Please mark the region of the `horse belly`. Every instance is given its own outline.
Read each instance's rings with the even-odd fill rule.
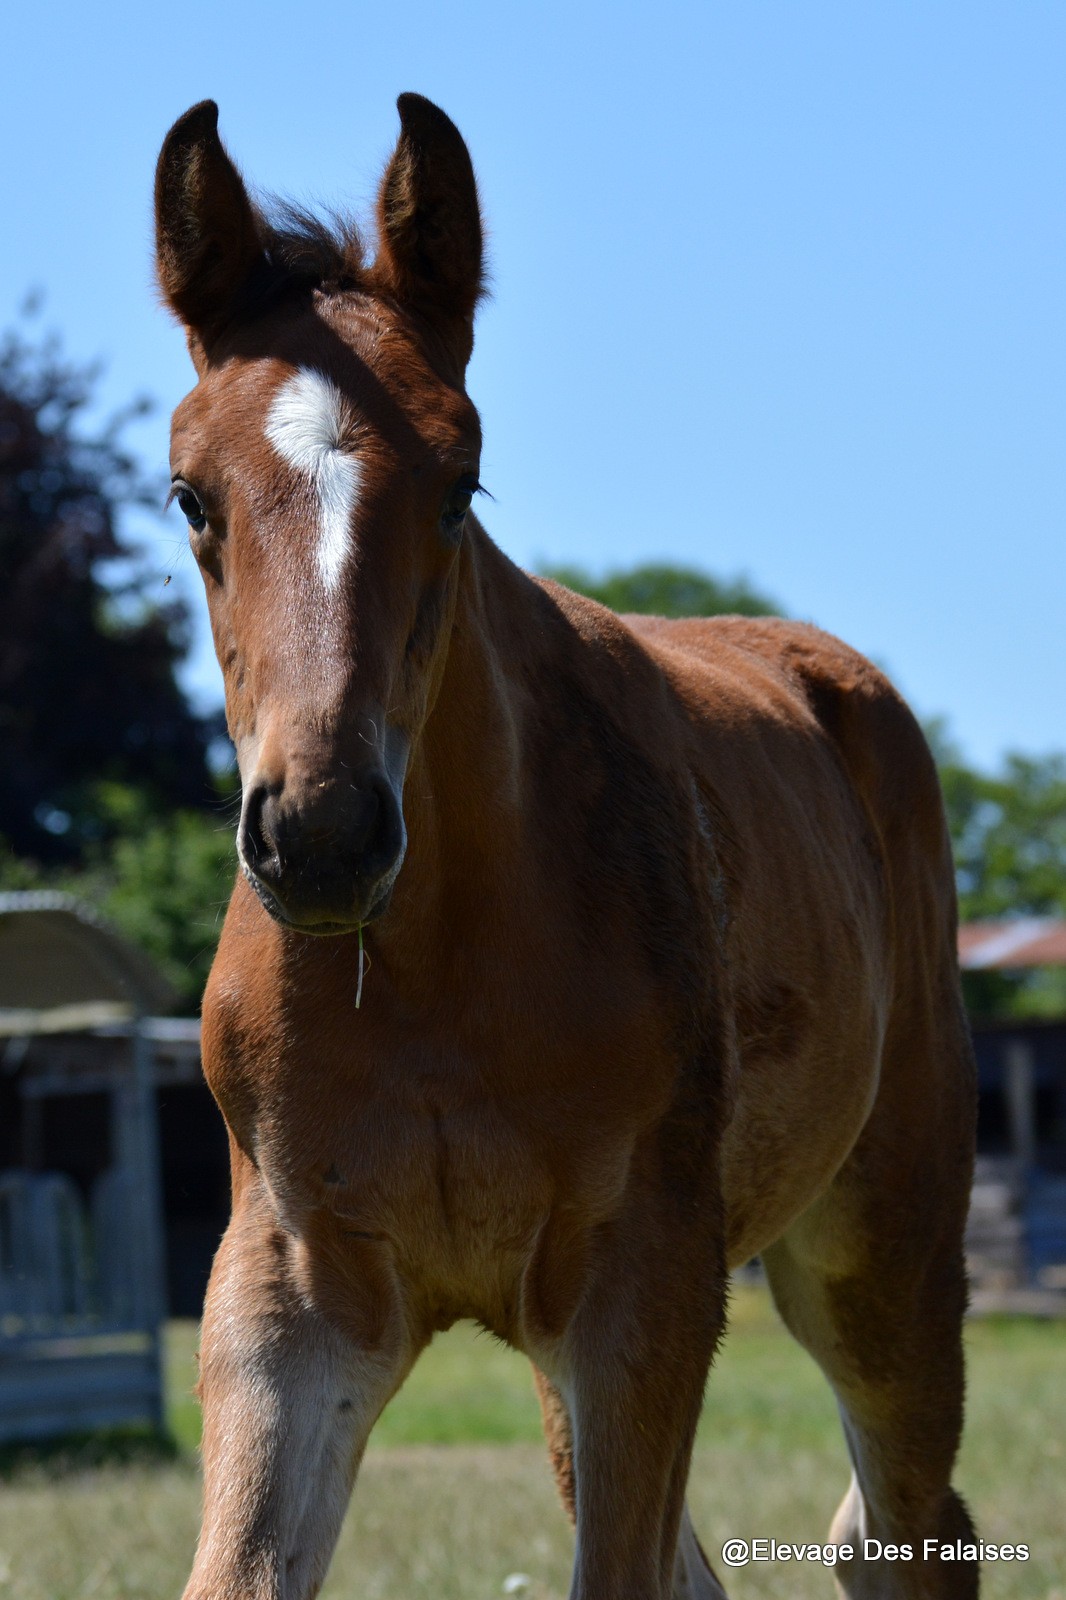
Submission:
[[[792,1028],[741,1036],[735,1107],[721,1150],[722,1189],[727,1223],[726,1251],[729,1267],[741,1265],[773,1242],[826,1189],[852,1149],[867,1120],[878,1090],[886,1008],[869,976],[856,971],[849,1001],[834,1005],[834,988],[824,987],[825,1003],[802,1005],[807,1017]]]
[[[721,1180],[727,1219],[726,1257],[732,1267],[765,1249],[829,1185],[861,1134],[878,1092],[882,1049],[890,1010],[893,980],[892,935],[881,869],[849,795],[837,815],[804,807],[773,843],[762,842],[768,869],[748,885],[731,930],[729,956],[737,1054],[732,1113],[721,1147]]]

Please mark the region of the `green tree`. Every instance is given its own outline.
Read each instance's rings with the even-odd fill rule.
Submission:
[[[101,849],[96,864],[84,875],[82,893],[88,887],[96,904],[123,933],[153,959],[178,992],[183,1010],[198,1009],[236,872],[236,857],[233,826],[221,812],[214,816],[184,807],[159,815],[146,800],[144,791],[113,785],[100,796],[112,821],[113,843]]]
[[[735,614],[754,616],[783,614],[776,602],[752,589],[744,578],[724,581],[692,568],[660,563],[649,563],[626,569],[616,569],[597,577],[578,566],[562,565],[543,568],[543,575],[600,602],[616,612],[643,613],[667,617],[704,616]]]
[[[94,812],[101,838],[89,843],[78,866],[43,866],[39,861],[7,851],[0,855],[0,889],[57,889],[69,893],[101,912],[119,931],[151,957],[175,989],[182,1014],[198,1010],[236,870],[234,828],[223,803],[213,813],[191,808],[161,809],[144,789],[102,781],[93,788]]]

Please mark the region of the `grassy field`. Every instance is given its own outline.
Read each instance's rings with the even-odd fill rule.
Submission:
[[[525,1362],[487,1337],[461,1327],[435,1343],[378,1425],[324,1594],[330,1600],[358,1594],[366,1600],[490,1600],[516,1572],[528,1575],[527,1600],[550,1600],[567,1592],[572,1543],[539,1442],[538,1414]],[[194,1374],[195,1327],[175,1323],[167,1349],[171,1423],[183,1449],[176,1460],[152,1459],[87,1467],[75,1461],[23,1465],[0,1486],[0,1600],[167,1600],[179,1593],[191,1559],[198,1519],[199,1482],[193,1453],[199,1417],[189,1393]],[[731,1332],[710,1387],[689,1490],[694,1519],[713,1557],[725,1537],[821,1540],[848,1477],[834,1404],[818,1372],[783,1332],[761,1290],[744,1288],[734,1298]],[[997,1319],[970,1325],[970,1419],[958,1479],[986,1540],[1026,1541],[1034,1553],[1028,1564],[988,1566],[983,1587],[987,1600],[1066,1600],[1066,1325]],[[793,1600],[832,1594],[830,1576],[818,1567],[752,1566],[728,1575],[731,1597],[786,1596]]]

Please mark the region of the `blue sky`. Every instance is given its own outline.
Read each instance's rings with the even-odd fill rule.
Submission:
[[[490,235],[494,297],[483,313],[468,385],[483,414],[489,531],[522,564],[568,560],[596,568],[662,557],[748,578],[791,611],[837,632],[885,664],[922,714],[943,713],[971,759],[991,765],[1003,750],[1066,748],[1063,720],[1066,196],[1064,192],[1066,11],[1057,1],[704,0],[699,4],[485,3],[283,6],[273,1],[94,8],[60,2],[19,9],[5,24],[0,325],[37,286],[71,356],[105,360],[104,405],[148,391],[160,410],[129,436],[149,465],[166,462],[168,412],[192,380],[180,334],[157,307],[151,281],[150,179],[169,123],[198,98],[218,99],[223,134],[250,181],[305,201],[367,203],[396,134],[395,94],[413,88],[442,103],[467,136],[479,175]],[[220,697],[198,586],[175,511],[169,527],[137,526],[160,569],[196,601],[199,641],[188,680],[204,705]]]

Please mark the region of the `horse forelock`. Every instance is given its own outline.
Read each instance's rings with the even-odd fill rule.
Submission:
[[[254,207],[255,224],[262,246],[262,257],[231,307],[231,327],[256,320],[293,292],[314,292],[331,295],[363,290],[368,284],[366,252],[361,232],[352,217],[336,214],[327,219],[289,202],[273,199]]]

